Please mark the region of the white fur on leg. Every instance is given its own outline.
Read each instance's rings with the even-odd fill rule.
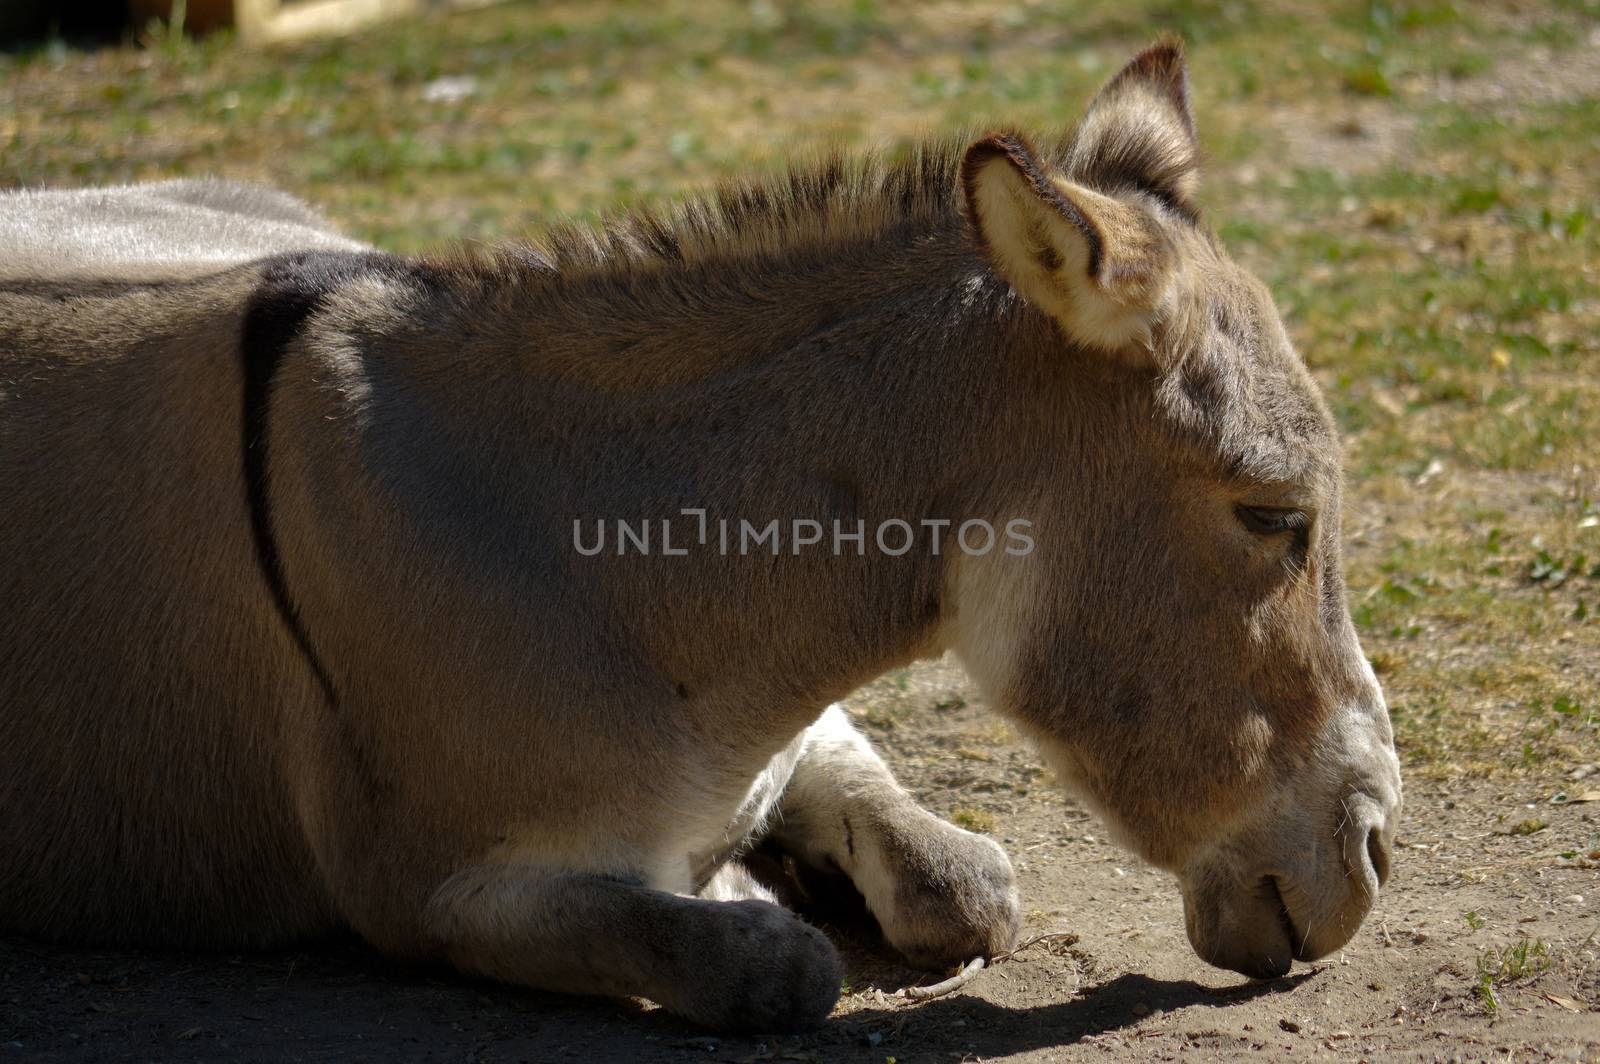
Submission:
[[[696,896],[705,900],[734,902],[741,901],[761,901],[779,905],[777,897],[758,881],[741,862],[736,860],[723,864]]]

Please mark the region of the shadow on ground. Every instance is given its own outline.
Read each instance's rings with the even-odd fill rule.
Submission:
[[[619,1060],[637,1063],[670,1060],[874,1060],[914,1050],[917,1060],[959,1060],[970,1054],[989,1056],[1063,1045],[1131,1026],[1153,1011],[1228,1004],[1293,988],[1314,974],[1223,990],[1130,974],[1064,992],[1061,1001],[1025,1008],[1002,1006],[959,994],[912,1006],[886,1001],[832,1021],[816,1031],[784,1037],[720,1037],[634,1002],[566,998],[466,980],[438,970],[396,964],[349,940],[312,950],[269,955],[215,956],[61,948],[0,938],[0,1059],[13,1054],[36,1060],[511,1060]]]

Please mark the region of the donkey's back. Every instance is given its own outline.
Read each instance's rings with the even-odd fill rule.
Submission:
[[[295,198],[269,188],[237,182],[189,179],[115,188],[0,192],[0,281],[121,280],[140,283],[200,276],[276,253],[305,250],[362,250],[364,246],[335,232],[320,217]]]

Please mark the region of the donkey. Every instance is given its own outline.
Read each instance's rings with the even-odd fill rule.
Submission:
[[[1197,145],[1181,48],[1166,41],[1143,50],[1099,92],[1073,134],[1037,145],[1014,131],[922,147],[901,160],[835,158],[657,212],[635,210],[594,231],[560,226],[535,244],[415,260],[383,254],[338,235],[293,199],[240,185],[182,182],[96,192],[22,192],[0,201],[0,926],[47,939],[202,948],[266,947],[350,927],[380,950],[534,988],[647,998],[711,1028],[785,1030],[821,1022],[841,988],[836,949],[749,874],[747,851],[759,840],[853,881],[893,949],[929,968],[1006,950],[1020,926],[1011,864],[995,842],[938,820],[909,797],[834,701],[887,669],[952,650],[990,700],[1131,849],[1181,880],[1189,940],[1206,962],[1266,978],[1349,940],[1386,880],[1401,788],[1384,700],[1348,617],[1341,571],[1337,431],[1262,286],[1231,262],[1197,215]],[[629,533],[593,546],[611,520]]]

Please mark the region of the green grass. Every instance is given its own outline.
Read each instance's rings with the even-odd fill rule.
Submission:
[[[1550,969],[1552,961],[1549,945],[1540,940],[1525,937],[1517,943],[1501,948],[1487,948],[1477,958],[1477,979],[1473,989],[1485,1014],[1492,1017],[1498,1014],[1500,1003],[1497,990],[1534,977]]]
[[[972,807],[958,806],[951,811],[950,820],[964,829],[979,833],[993,833],[999,823],[994,815],[986,811]]]
[[[1519,7],[1433,0],[1298,3],[1287,0],[1093,0],[1072,4],[660,0],[622,4],[560,0],[382,25],[356,37],[267,51],[244,50],[226,35],[195,42],[165,35],[89,53],[52,43],[0,61],[0,185],[107,183],[211,172],[271,182],[314,201],[349,230],[396,251],[513,235],[561,213],[588,218],[627,203],[668,199],[732,173],[772,166],[785,154],[838,143],[904,145],[923,132],[997,122],[1043,127],[1070,122],[1096,87],[1132,49],[1164,30],[1189,39],[1200,130],[1209,154],[1203,207],[1237,256],[1268,282],[1347,434],[1349,599],[1365,644],[1386,683],[1409,772],[1435,775],[1545,773],[1600,758],[1600,496],[1592,445],[1600,428],[1600,275],[1600,101],[1567,88],[1596,62],[1585,42],[1600,10],[1592,0],[1561,0]],[[471,78],[463,98],[428,92],[440,78]],[[911,700],[888,696],[878,726],[892,728]]]

